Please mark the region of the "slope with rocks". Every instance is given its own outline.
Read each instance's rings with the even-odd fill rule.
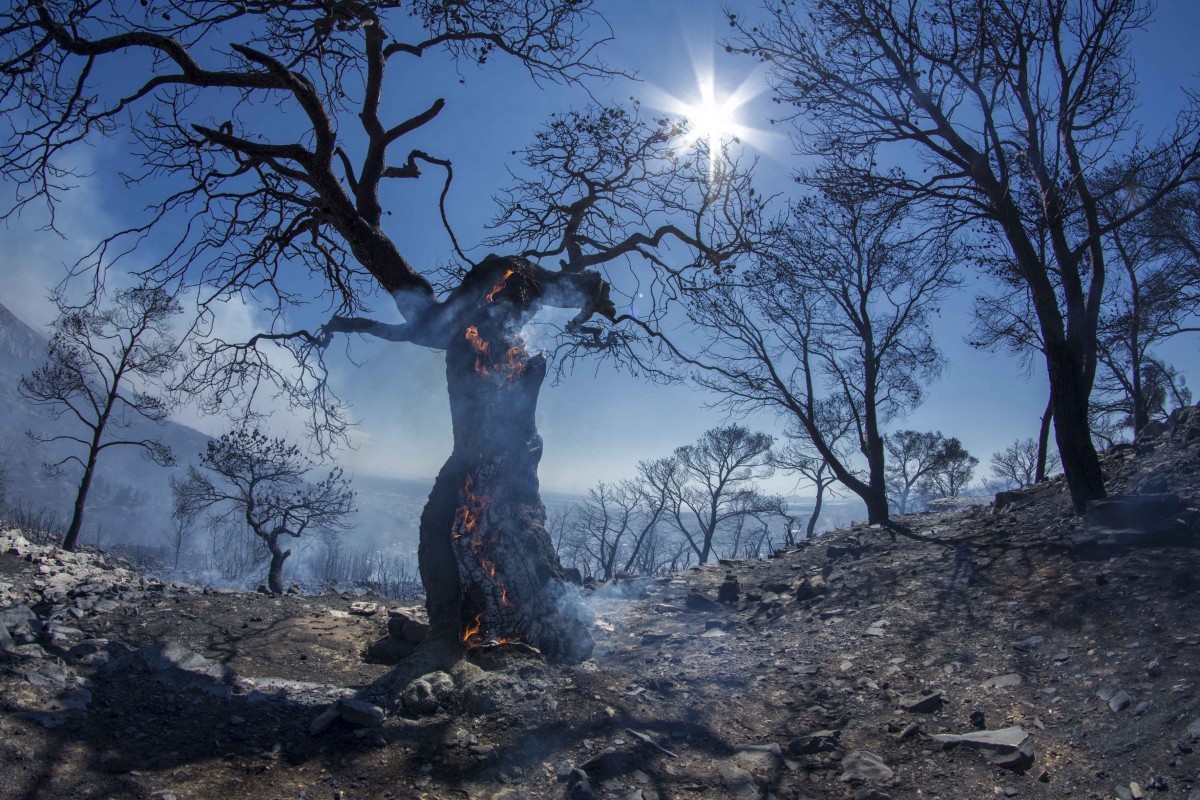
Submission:
[[[1115,497],[1076,517],[1060,480],[999,497],[996,507],[905,516],[892,527],[859,526],[831,533],[765,561],[727,562],[661,579],[608,584],[587,597],[598,645],[593,660],[574,668],[550,667],[522,644],[479,649],[457,670],[405,680],[362,655],[401,657],[422,634],[420,613],[410,609],[389,614],[369,598],[266,596],[201,590],[147,580],[102,557],[34,547],[13,533],[0,542],[0,660],[0,797],[318,798],[811,798],[1200,798],[1200,409],[1183,409],[1167,425],[1103,457]]]

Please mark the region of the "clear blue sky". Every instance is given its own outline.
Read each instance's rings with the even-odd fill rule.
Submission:
[[[448,211],[464,246],[480,241],[493,209],[489,197],[507,183],[506,167],[515,161],[510,152],[530,141],[533,131],[551,112],[588,103],[588,95],[578,87],[534,86],[523,71],[495,56],[485,71],[464,68],[465,85],[427,56],[397,82],[383,106],[397,117],[425,108],[438,96],[447,99],[446,111],[408,144],[454,160],[456,179]],[[541,479],[547,489],[571,491],[631,474],[638,460],[665,455],[724,419],[703,405],[711,399],[689,387],[654,385],[601,367],[582,366],[560,386],[546,386],[541,396],[539,425],[546,444]],[[362,422],[353,435],[359,448],[342,459],[353,469],[412,477],[433,476],[450,450],[451,434],[440,354],[408,346],[355,343],[352,353],[361,366],[336,361],[333,381],[353,403],[352,415]],[[698,99],[697,72],[713,68],[719,95],[743,85],[761,85],[763,77],[756,63],[726,55],[714,42],[728,30],[720,3],[703,0],[619,1],[605,4],[616,39],[603,53],[609,64],[638,73],[642,81],[590,85],[591,93],[600,101],[640,97],[652,108],[667,94],[684,100]],[[936,428],[957,437],[982,460],[1017,437],[1034,436],[1047,391],[1039,364],[1025,382],[1014,359],[974,351],[963,344],[971,298],[970,283],[958,300],[947,305],[936,332],[950,364],[940,382],[930,388],[925,405],[893,427]],[[97,174],[74,191],[63,212],[72,239],[64,242],[37,231],[40,221],[30,216],[0,232],[0,300],[31,324],[47,324],[52,310],[43,299],[48,286],[61,276],[61,265],[99,235],[131,219],[142,204],[111,180],[124,145],[98,146],[77,156]],[[1200,27],[1200,4],[1190,0],[1161,1],[1153,28],[1139,40],[1137,52],[1143,111],[1151,127],[1164,124],[1182,103],[1181,85],[1200,86],[1194,38]],[[440,175],[394,187],[384,203],[394,212],[386,224],[406,255],[420,265],[446,259],[450,249],[435,216]],[[750,141],[757,146],[767,191],[789,191],[788,173],[795,165],[786,136],[768,131]],[[1195,386],[1200,386],[1200,362],[1193,342],[1177,342],[1167,354]],[[251,308],[230,308],[222,323],[232,330],[251,332],[264,321]],[[762,96],[743,107],[741,123],[763,129],[772,105]],[[744,423],[776,434],[782,426],[771,417],[751,418]],[[394,319],[395,311],[383,297],[376,304],[378,317]],[[792,491],[794,480],[779,477],[770,483],[773,491]],[[206,431],[220,429],[220,421],[197,421]],[[757,4],[738,4],[739,13],[748,14]],[[470,251],[481,258],[486,248]]]

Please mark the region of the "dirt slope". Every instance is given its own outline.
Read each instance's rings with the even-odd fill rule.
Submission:
[[[403,688],[384,679],[389,667],[363,661],[364,648],[387,632],[387,612],[350,604],[371,598],[285,597],[209,592],[147,580],[102,557],[33,546],[14,533],[0,539],[0,798],[199,798],[696,798],[1073,798],[1151,797],[1200,799],[1200,463],[1200,410],[1188,409],[1152,438],[1105,456],[1112,492],[1141,496],[1100,505],[1087,518],[1071,515],[1060,480],[1005,498],[1006,508],[904,516],[894,528],[855,526],[766,561],[722,563],[661,580],[640,580],[604,587],[587,597],[598,645],[594,659],[577,668],[552,668],[517,646],[477,653],[473,665]],[[382,722],[368,703],[335,702],[353,695],[387,709]]]

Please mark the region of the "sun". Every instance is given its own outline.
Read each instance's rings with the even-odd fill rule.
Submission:
[[[689,123],[689,143],[706,142],[712,152],[722,142],[739,138],[739,133],[743,131],[743,126],[739,124],[737,114],[740,103],[732,96],[719,100],[710,92],[703,92],[700,101],[693,104],[682,103],[681,113]]]

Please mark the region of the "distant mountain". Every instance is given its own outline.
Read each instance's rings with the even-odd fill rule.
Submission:
[[[0,303],[0,460],[8,470],[7,502],[31,509],[49,511],[64,526],[69,520],[78,480],[78,469],[52,479],[42,468],[43,463],[56,460],[71,451],[53,444],[35,445],[25,434],[31,430],[41,433],[78,432],[78,425],[72,426],[68,418],[54,419],[48,408],[31,405],[17,391],[19,379],[43,362],[48,342],[46,337],[17,318],[10,310]],[[88,501],[82,538],[85,543],[96,541],[98,531],[106,544],[118,541],[157,545],[169,527],[170,506],[169,477],[173,470],[157,466],[143,458],[139,449],[118,447],[103,452]],[[174,423],[159,425],[141,421],[126,429],[138,438],[153,436],[168,444],[182,465],[194,460],[205,447],[209,437],[193,429]]]

